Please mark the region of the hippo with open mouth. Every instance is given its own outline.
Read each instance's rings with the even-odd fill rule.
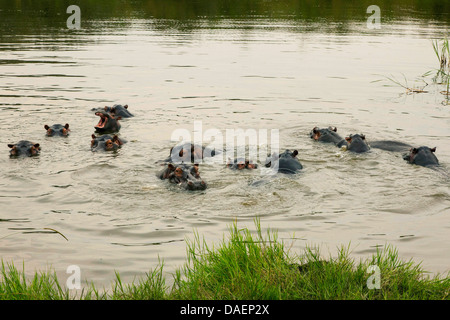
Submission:
[[[100,117],[98,124],[94,127],[97,133],[110,133],[117,132],[120,130],[121,126],[119,122],[120,118],[122,117],[117,117],[117,118],[113,116],[107,112],[99,111],[98,111],[94,114]]]
[[[66,137],[68,136],[70,131],[68,122],[64,125],[60,124],[55,124],[51,126],[45,125],[44,124],[44,128],[46,129],[46,135],[49,136],[62,136]]]
[[[436,147],[432,148],[430,148],[426,146],[420,146],[422,147],[415,148],[411,148],[408,154],[404,155],[403,158],[405,160],[412,164],[414,164],[426,167],[431,167],[438,166],[439,162],[436,156],[435,155]]]
[[[35,156],[39,155],[41,148],[39,144],[40,143],[34,143],[27,140],[22,140],[15,144],[8,144],[8,146],[11,150],[10,151],[10,156],[12,157],[25,156]]]
[[[207,185],[201,178],[198,170],[199,164],[189,165],[183,163],[179,164],[168,163],[166,168],[161,171],[157,173],[157,177],[162,180],[169,180],[170,183],[177,184],[182,188],[188,190],[205,190],[207,187]]]
[[[297,158],[298,153],[297,149],[293,151],[287,150],[280,154],[274,153],[268,156],[265,163],[265,167],[269,168],[273,168],[279,172],[287,174],[294,174],[304,168]]]
[[[110,135],[104,135],[97,137],[93,134],[92,135],[91,146],[91,150],[94,151],[115,151],[119,149],[126,142],[124,139],[120,139],[117,135],[112,136]]]

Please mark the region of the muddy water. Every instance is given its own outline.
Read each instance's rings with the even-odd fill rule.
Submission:
[[[193,29],[170,27],[172,20],[128,18],[125,27],[114,19],[91,21],[89,29],[34,34],[30,32],[2,37],[0,65],[0,167],[0,256],[5,261],[24,262],[27,272],[53,267],[64,283],[68,265],[79,265],[83,279],[108,287],[118,271],[126,282],[139,277],[163,260],[168,274],[185,263],[187,241],[197,232],[209,242],[216,243],[222,240],[232,222],[254,229],[253,218],[260,217],[263,229],[271,228],[298,253],[307,246],[319,246],[324,256],[334,255],[340,246],[349,246],[355,259],[368,257],[379,248],[390,244],[398,249],[400,257],[420,262],[425,269],[434,273],[449,272],[450,191],[448,171],[450,160],[450,114],[440,87],[427,78],[427,93],[407,94],[403,88],[385,78],[391,75],[410,86],[423,87],[420,75],[438,66],[430,40],[442,38],[448,28],[446,23],[424,23],[417,19],[385,22],[380,30],[370,30],[364,21],[350,22],[342,33],[338,23],[279,20],[256,17],[222,19],[213,25],[207,20],[198,19]],[[225,139],[228,130],[249,129],[269,134],[278,129],[280,149],[297,149],[304,169],[300,174],[268,176],[262,171],[232,172],[225,168],[223,154],[216,163],[201,165],[201,174],[210,186],[203,192],[186,192],[157,179],[158,161],[167,157],[177,129],[200,130],[204,143],[215,143],[205,135],[208,129],[217,129]],[[368,140],[394,139],[419,146],[435,147],[443,169],[438,171],[407,164],[398,153],[375,150],[359,155],[311,141],[309,131],[315,126],[324,127],[334,125],[340,134],[364,133]],[[120,135],[129,142],[116,153],[93,153],[90,149],[90,137],[98,120],[90,109],[115,103],[127,104],[136,117],[123,120]],[[25,159],[9,159],[7,144],[24,139],[39,142],[42,148],[41,156]],[[67,138],[45,137],[44,124],[70,123],[71,133]],[[43,228],[58,230],[67,240],[59,234]]]

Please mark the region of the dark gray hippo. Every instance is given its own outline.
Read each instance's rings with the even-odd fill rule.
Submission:
[[[190,165],[182,163],[178,164],[169,163],[163,170],[157,173],[157,177],[162,180],[169,180],[169,182],[177,185],[184,189],[189,190],[204,190],[207,188],[207,184],[201,179],[198,168],[199,168],[199,164]]]
[[[64,125],[60,124],[55,124],[51,126],[45,125],[44,124],[44,128],[46,129],[46,135],[49,136],[62,136],[66,137],[68,136],[70,131],[68,122]]]
[[[227,167],[235,170],[252,169],[257,169],[257,164],[250,160],[242,158],[237,158],[233,160],[229,159],[228,164],[227,162]]]
[[[389,140],[382,140],[380,141],[372,141],[369,143],[371,148],[380,149],[393,152],[404,152],[409,151],[409,150],[412,146],[408,144],[402,142]]]
[[[91,146],[91,150],[94,151],[115,151],[119,149],[126,142],[124,139],[120,139],[117,135],[112,136],[110,135],[102,135],[98,137],[93,134],[92,135]]]
[[[205,158],[210,157],[214,157],[216,154],[216,150],[212,149],[196,144],[191,143],[182,143],[175,146],[170,149],[170,154],[168,158],[163,162],[169,163],[167,162],[174,163],[189,163],[187,162],[195,163],[199,162]]]
[[[418,165],[426,167],[434,167],[439,165],[439,161],[435,155],[436,147],[432,148],[430,148],[426,146],[420,146],[422,147],[415,148],[411,148],[408,154],[403,155],[403,159],[409,162],[409,163]]]
[[[310,138],[316,141],[331,143],[335,144],[338,147],[347,146],[347,141],[343,138],[337,133],[337,127],[333,127],[329,126],[331,127],[321,129],[317,127],[315,127],[311,130],[310,134]]]
[[[274,153],[268,156],[265,163],[265,167],[272,168],[278,172],[289,174],[296,174],[299,170],[303,169],[303,167],[297,158],[298,152],[296,149],[292,153],[289,149],[280,154]]]
[[[105,111],[98,111],[94,114],[100,117],[98,124],[94,127],[97,133],[112,133],[117,132],[120,130],[121,126],[119,122],[120,118],[122,117],[117,117],[117,118],[113,116],[109,113]]]
[[[110,106],[106,106],[103,108],[93,108],[92,111],[97,112],[106,112],[110,114],[115,117],[119,117],[126,118],[134,117],[134,116],[128,109],[128,105],[127,105],[116,104],[111,107]]]
[[[114,116],[117,117],[127,118],[134,117],[134,115],[130,113],[128,109],[128,105],[124,105],[116,104],[111,107],[106,106],[105,109],[108,112]]]
[[[40,143],[34,143],[27,140],[22,140],[15,144],[8,144],[8,146],[11,150],[10,151],[10,155],[11,157],[15,157],[24,156],[24,157],[31,156],[35,156],[39,155],[41,148],[39,144]]]
[[[347,150],[357,153],[361,153],[366,152],[370,150],[370,146],[368,144],[366,140],[365,135],[361,134],[352,134],[345,138],[347,142],[348,146],[347,145]]]

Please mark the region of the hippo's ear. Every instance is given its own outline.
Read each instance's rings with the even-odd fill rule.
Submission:
[[[318,127],[314,127],[312,131],[313,131],[313,132],[315,135],[318,131]]]
[[[296,150],[294,150],[293,153],[293,157],[296,157],[298,155],[298,151]]]
[[[169,163],[168,166],[169,169],[174,170],[175,170],[175,166],[171,163]]]
[[[365,139],[365,135],[361,135],[361,137],[364,141]]]
[[[436,151],[436,147],[432,148],[430,148],[431,153],[432,152],[435,152]]]
[[[14,146],[14,144],[8,144],[9,149],[10,148],[13,148]]]
[[[69,127],[69,124],[67,122],[64,127],[66,129],[70,128]]]
[[[127,109],[128,107],[128,105],[124,105],[124,108]]]
[[[346,137],[345,140],[350,143],[352,139],[350,135],[349,137]]]
[[[417,148],[414,148],[410,149],[411,153],[416,154],[417,152]]]
[[[337,132],[337,127],[334,127],[332,130],[335,132]]]
[[[38,149],[40,146],[40,144],[38,143],[34,144],[33,146]]]
[[[49,128],[49,126],[48,125],[44,125],[44,127],[47,131]]]
[[[92,139],[96,139],[96,136],[93,134],[91,135]]]

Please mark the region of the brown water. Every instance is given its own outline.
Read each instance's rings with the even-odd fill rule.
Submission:
[[[18,267],[23,261],[27,272],[54,268],[63,283],[67,277],[66,267],[78,264],[83,278],[108,288],[117,271],[126,282],[143,275],[163,260],[168,274],[185,263],[187,241],[197,232],[212,244],[225,238],[231,222],[254,229],[253,219],[260,216],[262,229],[278,229],[279,238],[293,245],[291,253],[301,253],[306,246],[319,246],[324,256],[334,255],[342,245],[349,246],[355,259],[370,257],[379,248],[389,244],[398,249],[401,258],[422,262],[423,268],[433,273],[450,272],[450,191],[447,171],[450,161],[450,113],[441,90],[426,77],[428,93],[407,94],[403,88],[385,78],[392,75],[404,83],[403,74],[411,86],[422,87],[421,75],[438,66],[430,39],[441,39],[448,29],[448,24],[413,19],[383,23],[381,30],[368,30],[365,22],[347,22],[345,32],[339,32],[339,22],[307,22],[255,17],[222,19],[212,25],[209,20],[197,19],[193,29],[170,28],[171,20],[128,18],[124,27],[121,20],[111,19],[92,21],[93,29],[63,30],[60,34],[27,32],[2,37],[0,64],[0,168],[0,255],[3,261],[14,261]],[[304,169],[299,175],[267,177],[259,170],[251,172],[229,172],[221,162],[201,165],[201,174],[210,187],[204,192],[185,192],[156,179],[157,161],[168,157],[173,131],[179,129],[194,130],[194,121],[201,121],[203,130],[218,129],[225,137],[227,129],[279,130],[281,149],[297,149]],[[358,155],[311,141],[309,131],[315,126],[324,127],[334,125],[340,134],[364,133],[369,141],[391,139],[438,148],[436,154],[444,168],[439,171],[407,164],[400,154],[377,150]],[[130,141],[116,153],[93,153],[90,149],[90,137],[98,120],[90,109],[115,103],[127,104],[136,117],[123,120],[120,136]],[[9,159],[7,144],[24,139],[40,142],[42,154],[35,158]],[[71,133],[68,138],[45,137],[44,124],[70,123]],[[52,228],[64,234],[68,241],[58,234],[43,228]],[[266,183],[251,185],[262,178]]]

